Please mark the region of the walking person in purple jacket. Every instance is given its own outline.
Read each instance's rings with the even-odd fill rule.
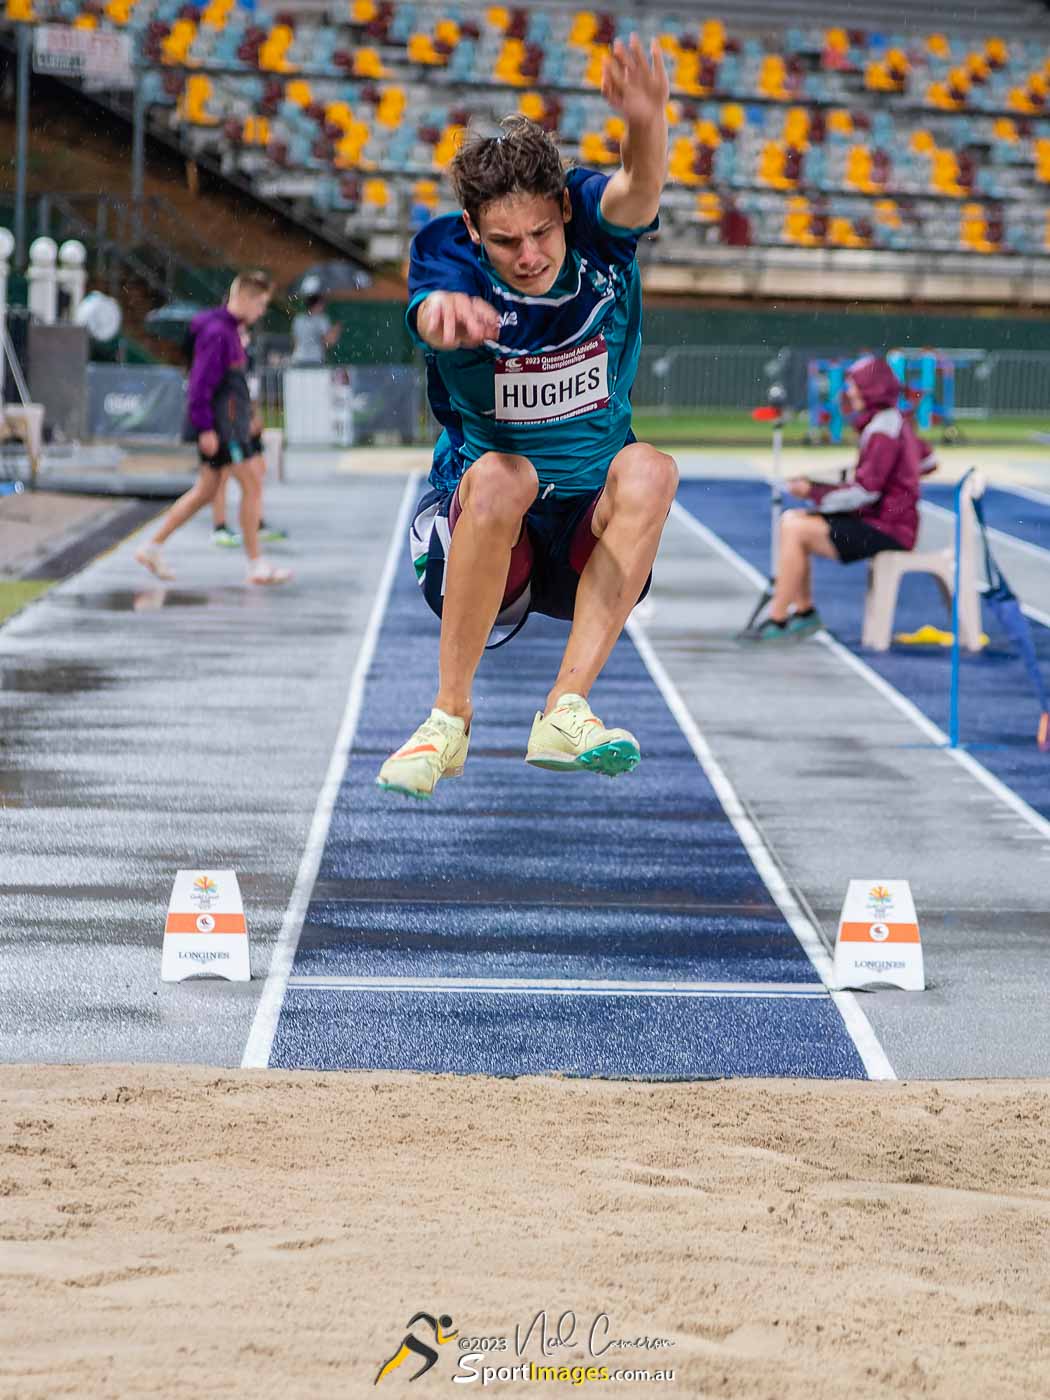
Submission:
[[[233,473],[241,489],[240,526],[248,562],[248,583],[261,585],[286,583],[292,576],[288,570],[275,568],[262,558],[259,547],[259,524],[262,514],[262,482],[253,464],[252,404],[246,375],[247,359],[241,336],[242,328],[249,328],[265,313],[272,293],[272,282],[264,272],[249,272],[234,278],[226,304],[197,316],[191,325],[194,349],[187,394],[188,421],[198,444],[200,470],[197,482],[168,510],[151,541],[136,552],[135,559],[162,580],[171,581],[176,576],[161,554],[163,542],[213,499],[227,470]]]
[[[930,452],[898,405],[902,387],[885,359],[870,355],[855,361],[846,374],[846,393],[854,412],[852,422],[859,435],[858,461],[848,480],[840,485],[817,485],[802,477],[787,483],[792,494],[811,502],[815,509],[786,511],[780,521],[778,568],[774,594],[765,621],[745,636],[748,641],[771,642],[802,639],[823,628],[812,597],[811,562],[813,555],[848,563],[868,558],[883,550],[913,550],[918,534],[919,477],[930,469]]]

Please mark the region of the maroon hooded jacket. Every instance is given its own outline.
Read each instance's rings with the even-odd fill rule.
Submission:
[[[929,450],[915,432],[911,422],[897,407],[902,386],[884,359],[869,355],[855,362],[847,373],[864,399],[865,409],[852,420],[860,435],[858,460],[850,481],[840,486],[814,485],[811,497],[821,514],[852,512],[870,526],[893,538],[906,550],[914,548],[918,532],[919,482]]]

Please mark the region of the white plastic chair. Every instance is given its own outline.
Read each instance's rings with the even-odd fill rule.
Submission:
[[[877,651],[887,651],[891,644],[895,611],[901,578],[910,573],[928,573],[936,578],[950,615],[955,573],[954,545],[935,551],[883,551],[869,561],[868,582],[862,633],[862,646]],[[978,584],[976,519],[972,503],[985,489],[984,479],[974,471],[964,483],[960,505],[962,512],[959,610],[960,646],[969,651],[980,651],[981,623],[980,594]]]

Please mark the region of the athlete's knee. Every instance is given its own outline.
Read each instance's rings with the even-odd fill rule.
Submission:
[[[616,503],[648,510],[659,506],[665,512],[669,509],[678,486],[679,475],[676,461],[673,457],[648,444],[636,443],[626,448],[613,462],[609,475],[609,482]]]
[[[528,458],[515,454],[491,452],[482,455],[471,466],[460,483],[460,507],[478,519],[500,523],[519,522],[537,497],[539,486],[537,473]]]

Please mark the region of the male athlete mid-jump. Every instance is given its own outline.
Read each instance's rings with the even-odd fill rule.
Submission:
[[[407,742],[383,764],[377,780],[382,789],[429,798],[438,780],[462,773],[471,734],[473,678],[490,635],[506,638],[534,611],[572,622],[562,663],[528,739],[526,762],[557,771],[587,770],[612,775],[632,770],[640,760],[639,744],[626,728],[606,728],[586,699],[635,605],[644,595],[678,477],[674,459],[633,437],[629,398],[641,346],[641,288],[635,249],[640,235],[655,228],[666,168],[668,83],[658,48],[647,55],[636,35],[607,56],[601,92],[622,118],[621,167],[610,177],[585,169],[565,170],[553,138],[523,117],[504,121],[502,135],[468,140],[452,164],[452,177],[464,214],[435,218],[413,240],[409,277],[408,327],[427,349],[429,402],[443,430],[435,449],[429,491],[420,503],[411,529],[412,556],[427,602],[441,617],[439,679],[433,710]]]

